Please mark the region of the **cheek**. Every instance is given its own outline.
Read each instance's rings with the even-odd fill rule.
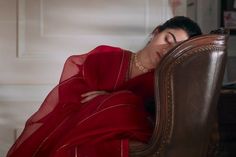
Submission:
[[[165,55],[167,54],[169,48],[164,47],[166,48],[161,47],[163,46],[158,45],[155,49],[153,47],[152,52],[151,50],[149,56],[151,63],[154,65],[152,66],[157,66]]]
[[[157,36],[153,38],[150,43],[152,43],[150,44],[155,46],[158,45],[165,44],[165,40],[163,36]]]
[[[166,44],[164,39],[158,39],[154,41],[153,44],[153,45],[158,46],[159,45]]]

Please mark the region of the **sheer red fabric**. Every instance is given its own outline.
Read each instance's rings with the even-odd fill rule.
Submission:
[[[16,157],[20,156],[29,157],[128,157],[128,140],[135,140],[147,142],[152,132],[152,127],[149,121],[149,116],[144,107],[144,101],[153,97],[153,71],[136,77],[127,81],[127,75],[130,63],[131,53],[122,49],[108,46],[100,46],[85,55],[77,55],[69,57],[65,63],[60,82],[48,95],[37,112],[30,117],[27,121],[23,132],[9,151],[7,157]],[[81,94],[95,90],[107,90],[109,94],[98,96],[85,104],[81,104]]]

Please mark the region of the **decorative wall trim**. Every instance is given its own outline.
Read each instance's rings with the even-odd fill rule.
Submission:
[[[25,23],[26,19],[25,20],[26,16],[25,9],[26,5],[26,1],[24,0],[17,0],[17,52],[16,57],[21,58],[19,57],[23,57],[22,56],[25,51],[25,31],[26,27]]]
[[[139,29],[141,28],[141,31],[133,32],[133,34],[129,34],[129,31],[124,29],[119,33],[111,32],[107,31],[112,27],[107,25],[98,25],[101,30],[96,34],[97,27],[89,25],[86,31],[81,34],[75,34],[62,31],[57,31],[57,29],[53,32],[45,32],[46,29],[50,31],[52,26],[52,25],[44,22],[52,22],[44,19],[45,17],[49,18],[48,14],[45,14],[45,7],[47,2],[46,0],[32,1],[32,2],[24,0],[17,0],[17,52],[16,57],[21,59],[24,58],[34,58],[38,59],[40,58],[45,59],[52,58],[59,54],[64,57],[68,52],[80,50],[83,51],[91,48],[100,44],[108,44],[120,46],[126,48],[133,47],[137,47],[137,45],[141,45],[145,38],[149,35],[150,31],[157,21],[164,21],[170,17],[170,10],[169,6],[168,1],[164,0],[159,1],[153,0],[146,0],[142,2],[137,1],[137,8],[143,5],[143,14],[136,10],[140,15],[143,15],[144,19],[142,17],[133,19],[135,22],[141,24],[136,27]],[[29,16],[29,8],[26,7],[35,7],[34,13],[35,18],[33,20],[34,24],[31,25],[28,20]],[[124,16],[124,19],[120,18],[122,26],[125,22],[126,16],[120,12],[120,15],[114,14],[114,17]],[[113,3],[115,7],[118,2],[111,2],[111,7]],[[29,35],[28,31],[30,28],[30,38],[28,37]],[[131,32],[135,29],[128,28]],[[127,26],[133,27],[130,25],[129,21]],[[81,0],[81,2],[86,3],[86,1]],[[73,43],[76,39],[78,43]],[[83,24],[83,18],[81,23],[81,19],[80,21],[81,24]],[[126,15],[132,17],[129,13]],[[108,17],[112,16],[112,12]],[[56,45],[59,45],[57,50]],[[137,40],[136,43],[132,41]],[[32,30],[37,32],[32,32],[31,28]],[[31,44],[33,40],[34,44]],[[122,32],[123,31],[128,31],[128,32]],[[73,23],[72,26],[74,28]],[[89,41],[91,42],[84,42]]]

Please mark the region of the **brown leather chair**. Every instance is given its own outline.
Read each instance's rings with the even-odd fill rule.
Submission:
[[[214,126],[214,120],[217,110],[217,102],[223,78],[227,54],[226,50],[228,34],[219,34],[223,30],[212,32],[215,34],[202,35],[188,40],[178,45],[169,52],[163,59],[156,71],[155,77],[155,101],[156,111],[155,128],[151,139],[147,145],[135,143],[130,146],[130,155],[133,157],[139,156],[148,157],[207,157],[209,152],[210,135]]]

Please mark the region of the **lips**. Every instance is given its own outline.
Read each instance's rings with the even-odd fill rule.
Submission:
[[[157,55],[160,60],[163,56],[159,51],[158,51],[157,50],[156,55]]]

